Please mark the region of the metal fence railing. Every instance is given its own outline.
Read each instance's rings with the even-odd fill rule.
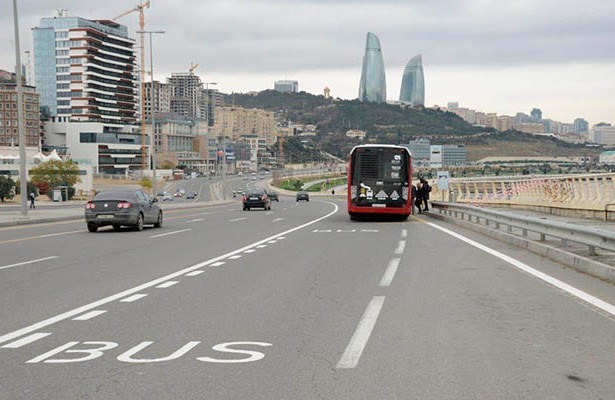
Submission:
[[[484,223],[485,226],[491,226],[499,230],[504,225],[510,233],[515,229],[520,230],[522,235],[527,237],[529,231],[539,235],[541,241],[545,241],[547,237],[561,239],[564,245],[570,242],[588,246],[590,256],[596,256],[596,248],[615,252],[615,232],[600,229],[533,217],[520,215],[454,203],[432,202],[433,208],[441,214],[479,224]]]

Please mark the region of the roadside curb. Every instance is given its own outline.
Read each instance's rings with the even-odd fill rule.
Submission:
[[[461,221],[455,218],[433,213],[427,213],[429,217],[448,222],[494,238],[498,240],[527,250],[533,253],[550,259],[572,268],[579,272],[584,273],[603,280],[610,283],[615,283],[615,268],[606,264],[577,255],[558,248],[499,231],[465,221]]]
[[[0,222],[0,227],[4,227],[28,225],[47,223],[67,221],[84,219],[83,209],[81,214],[75,215],[71,215],[55,217],[51,217],[31,219],[23,219],[21,220],[17,219],[12,221]],[[226,201],[218,202],[209,202],[183,205],[178,205],[174,207],[170,207],[171,205],[160,208],[164,211],[168,211],[212,207],[230,205],[234,203],[231,199]]]

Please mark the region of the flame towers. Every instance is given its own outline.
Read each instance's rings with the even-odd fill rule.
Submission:
[[[374,34],[368,31],[366,39],[366,47],[363,61],[359,92],[359,100],[366,102],[386,102],[386,82],[383,58],[379,38]]]
[[[409,103],[413,106],[424,106],[425,102],[425,86],[422,62],[422,57],[419,55],[412,58],[407,64],[404,70],[399,101],[405,103]]]

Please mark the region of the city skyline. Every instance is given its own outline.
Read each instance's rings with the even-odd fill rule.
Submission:
[[[422,53],[429,66],[425,79],[430,92],[425,106],[442,105],[455,100],[469,107],[509,115],[536,107],[542,108],[546,118],[570,122],[579,116],[594,123],[615,121],[615,105],[610,94],[615,91],[615,45],[609,38],[615,34],[615,27],[606,22],[613,5],[607,0],[590,0],[581,5],[569,0],[560,1],[555,8],[549,0],[498,5],[497,10],[486,2],[443,0],[420,5],[390,0],[376,6],[362,1],[262,1],[252,2],[229,0],[208,2],[186,1],[181,4],[185,12],[173,12],[174,5],[155,1],[146,12],[147,29],[165,29],[168,34],[156,41],[157,80],[176,72],[187,70],[192,61],[200,63],[199,74],[209,81],[219,82],[218,89],[224,92],[262,90],[272,87],[272,82],[285,76],[300,81],[301,89],[319,95],[325,86],[330,86],[332,97],[356,99],[365,30],[377,32],[386,50],[387,87],[399,88],[407,55]],[[19,1],[23,50],[32,50],[31,28],[57,8],[68,8],[70,15],[96,19],[110,18],[133,6],[125,2],[110,0],[104,4],[84,4],[69,0]],[[0,51],[0,68],[10,70],[14,62],[11,16],[7,13],[0,18],[0,36],[5,44]],[[134,13],[117,21],[128,26],[130,36],[136,39],[137,17]],[[289,16],[281,20],[270,16],[283,14]],[[398,94],[390,91],[390,101]]]

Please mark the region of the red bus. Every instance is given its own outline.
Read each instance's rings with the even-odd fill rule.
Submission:
[[[348,178],[347,205],[350,218],[355,219],[362,215],[397,215],[405,219],[411,214],[412,206],[411,192],[412,180],[412,157],[407,147],[392,145],[378,145],[362,145],[354,147],[350,153],[347,178]]]

